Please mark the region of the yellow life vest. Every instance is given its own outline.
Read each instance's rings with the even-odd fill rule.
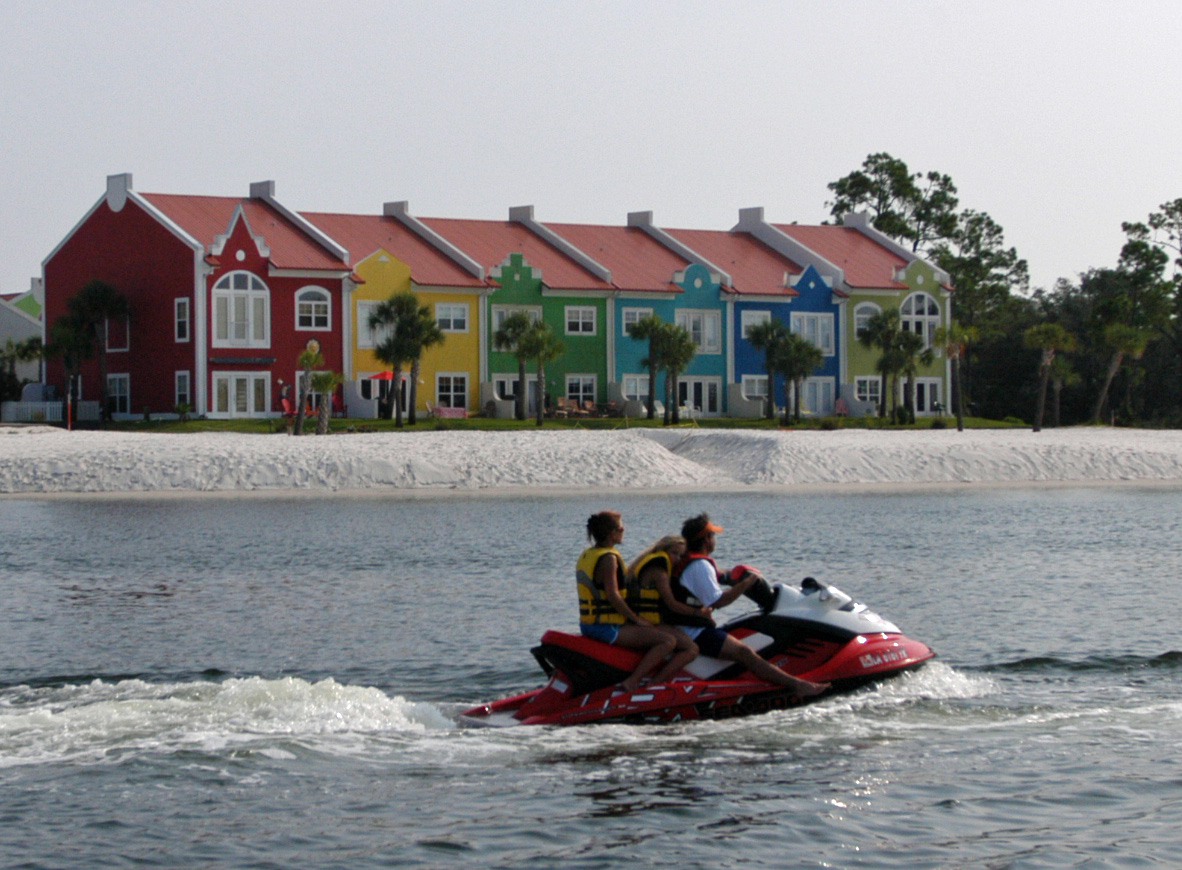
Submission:
[[[624,563],[621,554],[613,547],[592,547],[585,550],[580,556],[576,565],[576,577],[579,602],[580,624],[624,624],[626,620],[606,597],[603,590],[595,581],[595,571],[600,558],[608,554],[615,558],[617,582],[621,595],[626,595]]]
[[[636,567],[633,585],[629,586],[627,601],[630,607],[641,617],[654,624],[659,624],[663,621],[660,592],[655,585],[646,585],[640,579],[645,570],[655,562],[662,563],[667,574],[672,575],[672,560],[666,552],[658,550],[644,557]]]

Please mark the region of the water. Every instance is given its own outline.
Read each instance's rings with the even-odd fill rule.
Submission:
[[[966,490],[939,494],[418,499],[0,500],[0,867],[538,867],[1126,868],[1182,865],[1176,830],[1182,822],[1182,643],[1178,636],[1181,491],[1156,489]],[[777,578],[821,577],[865,601],[941,654],[935,665],[881,686],[800,709],[729,722],[492,731],[457,728],[452,717],[466,706],[541,683],[528,648],[545,628],[574,626],[573,563],[587,514],[610,505],[624,510],[629,554],[705,507],[720,524],[719,559],[754,562]]]

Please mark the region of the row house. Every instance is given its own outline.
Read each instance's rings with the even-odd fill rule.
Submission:
[[[93,278],[110,282],[131,301],[131,320],[108,328],[109,385],[117,414],[166,413],[182,403],[212,417],[278,415],[280,395],[297,379],[296,360],[311,338],[317,340],[326,365],[346,377],[340,398],[349,416],[373,417],[392,388],[407,399],[407,383],[395,386],[373,351],[381,339],[368,325],[374,308],[395,293],[410,290],[430,309],[445,338],[422,356],[416,392],[420,411],[436,406],[510,416],[520,368],[514,355],[497,347],[495,337],[506,316],[519,310],[550,325],[565,347],[540,386],[529,365],[525,387],[531,414],[538,401],[611,402],[636,414],[650,389],[664,397],[663,375],[649,385],[647,343],[632,338],[627,328],[648,313],[683,326],[696,344],[697,355],[679,381],[678,403],[703,416],[759,416],[769,389],[780,397],[783,384],[768,383],[763,356],[746,338],[750,326],[775,317],[822,349],[822,363],[803,384],[802,411],[827,416],[843,404],[854,413],[871,413],[882,393],[876,351],[862,347],[856,336],[875,312],[897,306],[905,329],[920,332],[930,344],[937,327],[951,323],[949,276],[874,230],[861,214],[832,227],[769,223],[761,208],[744,209],[730,231],[663,228],[646,212],[630,213],[624,226],[541,222],[530,205],[512,208],[505,221],[416,217],[405,202],[387,202],[379,214],[296,213],[277,202],[273,182],[253,184],[246,198],[139,194],[123,174],[43,263],[47,323],[65,311],[67,298]],[[937,413],[947,401],[948,362],[941,355],[918,375],[917,412]],[[97,367],[83,370],[84,389],[94,397]],[[61,380],[60,365],[47,378]]]

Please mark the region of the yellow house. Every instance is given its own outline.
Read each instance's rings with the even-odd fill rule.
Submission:
[[[400,219],[400,204],[390,204],[382,216],[306,214],[307,218],[348,250],[355,275],[361,280],[345,304],[351,309],[345,318],[351,338],[351,370],[343,389],[348,415],[355,417],[377,417],[379,403],[389,398],[392,387],[389,368],[377,359],[374,348],[382,339],[369,328],[369,315],[381,303],[397,293],[412,291],[431,311],[444,335],[444,342],[428,349],[421,359],[415,393],[417,411],[456,415],[477,410],[482,372],[484,324],[483,297],[494,288],[484,277],[483,269],[426,228],[420,233],[413,218]],[[404,371],[401,391],[405,410],[409,410],[410,371]]]

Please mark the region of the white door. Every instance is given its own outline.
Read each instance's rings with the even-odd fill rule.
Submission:
[[[213,378],[213,397],[211,417],[222,418],[261,417],[267,415],[270,409],[270,376],[266,373],[214,373]]]
[[[721,379],[706,377],[681,377],[678,383],[678,393],[679,405],[695,414],[705,416],[718,416],[721,412]]]

